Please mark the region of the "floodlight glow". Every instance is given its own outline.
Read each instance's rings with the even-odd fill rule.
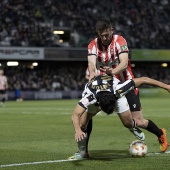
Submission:
[[[61,39],[60,38],[59,43],[63,43],[63,40]]]
[[[32,63],[32,66],[38,66],[38,64],[39,63],[36,62]]]
[[[18,66],[20,64],[16,61],[8,61],[7,64],[7,66]]]
[[[64,31],[54,30],[56,31],[53,31],[54,34],[64,34]]]
[[[161,66],[163,67],[167,67],[169,65],[166,63],[162,63]]]

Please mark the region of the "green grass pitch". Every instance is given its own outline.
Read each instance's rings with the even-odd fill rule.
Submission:
[[[74,140],[74,132],[71,120],[71,115],[78,100],[52,100],[46,101],[25,101],[21,102],[9,101],[6,102],[6,107],[0,107],[0,169],[19,170],[93,170],[96,168],[99,170],[144,170],[142,169],[151,170],[170,170],[170,148],[167,153],[160,153],[158,141],[156,136],[144,130],[149,154],[143,158],[131,158],[128,152],[129,143],[137,139],[125,128],[124,128],[117,115],[115,114],[108,116],[102,113],[94,117],[93,122],[93,131],[91,135],[89,146],[89,151],[91,156],[90,160],[65,162],[60,162],[60,160],[65,160],[75,152],[77,151],[77,146]],[[141,101],[143,109],[143,113],[144,117],[153,121],[160,127],[164,127],[167,131],[168,140],[170,141],[170,98],[142,98]],[[46,162],[51,160],[55,162]],[[31,163],[29,164],[22,164],[23,163]],[[12,164],[18,164],[15,166]]]

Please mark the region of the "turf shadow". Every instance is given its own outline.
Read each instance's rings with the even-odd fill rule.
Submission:
[[[107,160],[120,159],[125,159],[130,157],[130,155],[129,155],[127,150],[93,150],[91,151],[90,152],[90,156],[89,160],[102,160],[102,161],[104,160],[109,161]]]

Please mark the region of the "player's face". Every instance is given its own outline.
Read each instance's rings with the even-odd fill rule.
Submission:
[[[98,31],[98,34],[101,40],[103,45],[109,45],[111,43],[112,39],[113,30],[110,28],[108,28],[102,31]]]

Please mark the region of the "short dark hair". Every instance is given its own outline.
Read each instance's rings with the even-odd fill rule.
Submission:
[[[109,114],[113,113],[115,107],[116,97],[113,93],[107,91],[103,91],[101,92],[100,92],[97,94],[99,103],[99,105],[103,111],[109,115]]]
[[[112,28],[112,24],[108,19],[104,18],[97,20],[95,27],[96,32],[106,30],[104,29]]]

